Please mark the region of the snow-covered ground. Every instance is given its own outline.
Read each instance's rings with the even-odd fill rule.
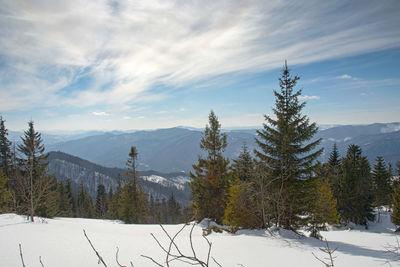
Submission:
[[[99,266],[97,257],[83,234],[84,229],[95,247],[99,252],[109,267],[118,265],[115,260],[116,247],[119,246],[119,260],[122,265],[130,267],[130,260],[135,267],[157,266],[149,260],[139,255],[149,256],[162,263],[166,256],[149,233],[153,233],[163,244],[168,245],[167,238],[158,225],[128,225],[116,221],[73,218],[38,219],[33,223],[27,222],[25,217],[13,214],[2,214],[0,218],[0,266],[22,266],[19,251],[19,244],[21,244],[25,264],[30,267],[40,266],[39,255],[45,267],[54,266]],[[207,237],[212,243],[212,256],[223,266],[244,266],[248,267],[271,266],[322,266],[322,263],[315,259],[312,252],[321,258],[327,256],[318,249],[325,246],[323,242],[313,238],[301,237],[289,231],[242,230],[235,234],[223,233],[212,233]],[[382,223],[371,223],[369,231],[357,226],[352,230],[339,229],[322,232],[332,248],[337,248],[335,263],[335,267],[348,266],[381,266],[388,260],[394,260],[392,256],[385,252],[385,247],[396,244],[396,236],[393,232],[394,228],[389,219],[389,214],[383,214]],[[201,225],[196,225],[193,234],[193,242],[199,258],[206,259],[208,244],[202,237],[202,230]],[[191,254],[189,239],[190,227],[186,227],[177,239],[177,243],[184,253]],[[165,229],[173,236],[183,225],[165,225]],[[190,266],[174,260],[170,266]],[[393,266],[397,266],[398,262],[392,262]],[[218,266],[214,262],[209,266]]]

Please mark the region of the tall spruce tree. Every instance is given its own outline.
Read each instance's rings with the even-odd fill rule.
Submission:
[[[123,188],[122,189],[121,204],[119,212],[119,217],[126,223],[142,223],[146,221],[146,219],[148,208],[147,194],[143,191],[142,187],[138,183],[138,178],[139,174],[137,170],[137,161],[138,153],[136,147],[132,145],[129,155],[126,165],[127,165],[127,170],[125,174],[127,179]]]
[[[215,113],[211,110],[209,117],[209,122],[206,126],[205,130],[200,142],[200,148],[204,150],[207,154],[207,158],[198,157],[198,165],[193,165],[194,173],[190,173],[191,180],[190,185],[192,192],[192,205],[196,219],[200,220],[204,218],[209,218],[214,220],[219,223],[222,223],[227,201],[229,194],[229,189],[231,182],[231,175],[228,170],[229,160],[223,157],[223,153],[227,146],[227,139],[226,134],[221,133],[221,126]]]
[[[40,216],[53,216],[56,211],[57,201],[57,188],[55,178],[47,175],[46,170],[48,164],[47,160],[48,154],[44,153],[45,148],[42,142],[41,134],[35,131],[33,121],[30,121],[28,130],[24,132],[24,136],[21,138],[22,144],[18,145],[18,150],[22,155],[22,157],[18,159],[22,175],[16,177],[16,181],[18,189],[17,193],[20,203],[24,208],[24,212],[27,212],[32,222],[36,213]]]
[[[378,222],[380,222],[380,215],[381,207],[385,205],[391,205],[391,195],[392,191],[391,184],[391,172],[386,165],[385,160],[380,155],[376,159],[376,163],[372,172],[372,177],[374,185],[375,196],[375,200],[374,204],[378,209]]]
[[[8,131],[5,126],[5,120],[0,115],[0,169],[2,169],[4,175],[5,175],[9,178],[7,179],[11,180],[12,174],[12,160],[11,143],[8,139]],[[10,181],[6,185],[10,188],[12,187],[9,185]]]
[[[301,113],[305,106],[305,102],[299,103],[299,97],[301,94],[301,90],[293,91],[299,78],[298,76],[291,77],[286,61],[281,76],[279,79],[280,91],[274,91],[276,100],[273,112],[277,119],[265,115],[266,123],[263,124],[263,129],[257,131],[258,137],[255,139],[259,149],[255,150],[256,155],[265,165],[273,192],[277,193],[277,199],[273,204],[276,211],[274,220],[277,225],[286,229],[297,229],[300,222],[300,215],[306,212],[306,208],[301,200],[309,193],[304,191],[304,181],[308,178],[312,176],[315,168],[315,160],[321,153],[323,149],[317,149],[321,139],[310,141],[313,136],[317,133],[318,129],[315,123],[310,123],[309,118]]]
[[[367,225],[368,220],[374,219],[374,216],[372,206],[374,198],[373,193],[373,184],[370,172],[370,166],[366,157],[362,155],[362,151],[360,147],[353,144],[348,147],[347,153],[346,157],[342,159],[342,174],[340,178],[339,185],[338,210],[341,215],[341,219],[346,223],[351,222],[358,224]]]

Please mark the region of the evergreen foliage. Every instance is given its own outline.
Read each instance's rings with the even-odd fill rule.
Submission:
[[[308,230],[311,232],[310,236],[320,239],[323,237],[318,233],[322,230],[326,230],[326,223],[333,224],[339,223],[340,216],[337,210],[337,201],[332,193],[328,179],[325,179],[321,177],[317,177],[315,180],[315,187],[316,191],[311,202],[312,204],[310,223]]]
[[[58,196],[57,200],[58,206],[58,214],[56,215],[63,217],[72,217],[73,215],[73,208],[71,196],[68,191],[68,184],[64,183],[64,181],[60,181],[57,185]]]
[[[360,147],[356,145],[350,145],[348,148],[346,157],[342,159],[342,175],[339,182],[340,192],[338,199],[338,210],[341,215],[341,219],[346,223],[351,222],[358,224],[367,225],[367,220],[373,220],[374,216],[372,206],[374,198],[373,193],[373,185],[371,176],[369,163],[366,157],[362,156],[362,152]]]
[[[0,214],[3,213],[9,212],[11,210],[12,196],[12,192],[11,190],[7,188],[7,181],[8,179],[6,175],[4,174],[2,169],[0,169]]]
[[[279,79],[280,91],[274,91],[276,99],[274,111],[276,119],[265,114],[266,123],[262,124],[264,129],[257,131],[258,137],[256,140],[259,150],[255,150],[255,154],[265,165],[269,178],[269,184],[273,193],[276,194],[277,200],[271,203],[276,211],[274,220],[277,225],[287,229],[292,229],[296,230],[299,226],[300,220],[300,215],[305,213],[304,206],[298,204],[308,193],[301,190],[303,182],[307,179],[312,176],[315,168],[314,160],[321,154],[322,149],[316,149],[321,140],[309,141],[316,133],[318,129],[315,123],[310,123],[309,118],[301,113],[306,103],[299,103],[299,97],[301,94],[301,90],[295,92],[294,89],[299,78],[298,76],[292,77],[286,63]]]
[[[339,182],[341,174],[341,161],[339,153],[337,149],[337,147],[336,142],[333,146],[332,151],[331,153],[327,164],[328,170],[327,176],[328,176],[334,196],[337,199],[339,196],[339,190],[340,190],[339,186]]]
[[[126,164],[128,168],[125,174],[127,179],[121,193],[120,200],[120,206],[118,212],[118,217],[126,223],[141,223],[145,222],[149,206],[148,207],[147,195],[142,188],[138,183],[137,160],[138,153],[136,147],[132,146],[129,155],[128,159]]]
[[[230,187],[229,194],[229,199],[225,210],[224,219],[224,224],[231,225],[233,232],[241,228],[255,228],[260,226],[260,222],[257,217],[256,212],[256,201],[253,192],[253,184],[250,182],[244,182],[237,179],[234,184]]]
[[[391,184],[391,173],[390,169],[386,165],[385,160],[379,155],[376,159],[376,163],[372,172],[372,177],[374,185],[375,196],[375,200],[374,204],[380,211],[380,207],[386,205],[391,205],[391,195],[392,191]],[[378,212],[378,216],[380,216],[380,212]]]
[[[392,203],[392,207],[393,209],[391,217],[391,221],[396,225],[399,227],[396,231],[397,233],[400,229],[400,184],[399,180],[395,180],[393,184]],[[396,163],[397,167],[397,173],[400,177],[400,161]]]
[[[24,136],[21,138],[22,144],[18,145],[18,150],[22,155],[22,157],[18,159],[20,172],[15,174],[16,190],[17,200],[20,207],[20,211],[28,213],[32,222],[34,219],[34,215],[49,217],[54,216],[57,212],[57,185],[54,177],[47,175],[46,168],[48,164],[47,160],[48,154],[43,153],[45,149],[42,143],[41,134],[35,131],[33,121],[30,121],[28,130],[24,132]]]
[[[9,178],[7,179],[11,179],[12,175],[12,159],[13,157],[11,151],[11,143],[8,139],[8,131],[5,126],[5,120],[0,115],[0,169],[2,169],[3,174]],[[7,185],[10,189],[12,187],[7,184]]]
[[[76,216],[82,218],[93,218],[95,214],[92,200],[87,193],[83,185],[84,184],[80,184],[78,189],[77,202],[77,207]]]
[[[238,176],[241,181],[247,182],[251,181],[254,169],[254,165],[253,160],[247,147],[245,143],[244,143],[241,151],[237,159],[233,161],[232,168],[234,173]]]
[[[107,195],[105,187],[103,184],[99,184],[97,188],[97,194],[95,208],[95,213],[97,218],[105,218],[107,213],[108,206]]]
[[[227,146],[227,139],[226,134],[221,133],[221,126],[216,115],[211,109],[209,116],[209,122],[205,129],[204,134],[201,139],[200,146],[207,154],[207,158],[198,157],[198,165],[193,165],[194,173],[190,173],[191,180],[190,185],[192,192],[192,205],[196,220],[201,220],[204,218],[209,218],[214,220],[218,223],[222,223],[228,197],[231,180],[231,175],[228,170],[229,160],[224,158],[222,154]]]

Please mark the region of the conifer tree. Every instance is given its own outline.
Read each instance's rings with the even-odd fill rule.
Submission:
[[[232,168],[234,173],[236,173],[241,181],[248,182],[252,180],[252,176],[254,172],[254,163],[246,144],[244,143],[241,151],[237,159],[233,161]]]
[[[45,149],[42,143],[41,134],[35,131],[33,121],[30,121],[28,130],[24,132],[24,137],[21,137],[22,141],[22,144],[18,145],[18,150],[23,156],[22,158],[18,159],[21,170],[21,176],[16,176],[18,191],[18,196],[20,201],[32,222],[36,213],[40,216],[51,216],[55,215],[57,205],[56,178],[46,175],[46,168],[48,164],[47,160],[48,154],[43,153]]]
[[[107,213],[107,196],[105,187],[103,184],[99,184],[97,188],[97,194],[95,208],[95,213],[97,218],[105,218],[105,217]]]
[[[338,198],[339,192],[339,181],[341,173],[341,161],[339,153],[337,147],[336,143],[334,143],[331,154],[330,155],[327,166],[328,168],[328,175],[332,190],[335,198]]]
[[[58,196],[57,200],[58,208],[58,216],[67,217],[71,217],[73,214],[72,209],[72,205],[71,201],[70,196],[68,193],[67,183],[66,185],[63,181],[59,181],[57,185]]]
[[[255,154],[265,165],[270,180],[268,183],[277,197],[276,202],[273,204],[277,214],[274,219],[276,224],[286,229],[291,229],[296,230],[300,221],[300,215],[306,212],[300,200],[309,193],[303,191],[303,182],[308,178],[312,176],[315,168],[315,160],[321,153],[323,149],[316,149],[321,140],[310,141],[313,136],[317,133],[318,129],[315,123],[310,123],[309,118],[301,113],[306,103],[299,103],[299,97],[301,94],[301,90],[295,92],[294,89],[299,78],[298,76],[292,77],[288,68],[286,62],[279,80],[280,90],[274,92],[276,98],[274,112],[276,119],[265,114],[266,123],[262,124],[264,129],[257,131],[258,137],[255,139],[259,149],[255,150]]]
[[[168,218],[167,222],[173,224],[178,223],[181,216],[181,208],[179,204],[176,200],[173,191],[167,201]]]
[[[7,185],[7,181],[8,179],[6,175],[4,174],[2,169],[0,169],[0,214],[3,213],[8,212],[12,209],[10,208],[12,201],[12,194],[11,190],[8,189],[6,185]]]
[[[6,175],[10,180],[12,176],[12,162],[11,143],[8,139],[8,131],[5,126],[5,120],[0,115],[0,169],[2,169],[4,175]],[[7,187],[11,188],[8,184]]]
[[[204,150],[207,154],[207,158],[198,157],[198,165],[193,165],[194,173],[190,173],[191,180],[190,185],[192,192],[192,205],[196,219],[201,220],[204,218],[209,218],[214,220],[218,223],[222,223],[223,218],[229,193],[229,189],[231,181],[231,175],[228,170],[229,160],[223,157],[223,153],[227,145],[227,139],[226,134],[221,133],[221,126],[216,115],[211,109],[209,116],[209,122],[206,127],[200,143],[200,148]]]
[[[93,218],[94,216],[94,209],[92,200],[87,193],[82,183],[79,186],[78,190],[77,201],[77,217],[84,218]]]
[[[65,183],[65,191],[66,197],[69,202],[68,207],[71,207],[71,216],[75,216],[76,212],[76,199],[74,194],[72,190],[71,180],[69,179],[67,179]]]
[[[400,183],[398,179],[393,182],[392,205],[393,210],[392,212],[391,219],[392,223],[398,226],[398,229],[397,227],[396,232],[400,231]],[[400,161],[398,161],[396,165],[397,167],[397,173],[399,177],[400,175]]]
[[[316,191],[311,202],[312,206],[311,213],[310,212],[311,219],[309,225],[310,236],[319,239],[323,237],[318,233],[322,230],[326,230],[326,223],[335,224],[339,222],[340,215],[337,211],[337,201],[334,196],[331,190],[328,180],[321,177],[315,178],[315,187]]]
[[[126,223],[142,223],[146,221],[146,217],[148,209],[147,195],[142,188],[138,183],[137,159],[138,153],[136,147],[132,145],[129,155],[126,165],[127,165],[127,169],[126,174],[127,179],[123,188],[122,187],[121,205],[119,213],[121,219]]]
[[[372,212],[372,206],[374,198],[372,187],[373,185],[370,173],[370,166],[366,157],[362,156],[362,152],[360,147],[353,144],[348,147],[347,153],[346,157],[342,159],[342,174],[340,178],[339,185],[338,210],[341,215],[342,220],[346,223],[351,222],[368,226],[366,221],[374,219],[374,215]]]
[[[252,183],[240,181],[239,179],[236,179],[234,184],[230,188],[229,193],[229,197],[227,205],[224,216],[224,224],[231,225],[233,232],[241,228],[254,228],[260,226],[260,222],[257,217],[257,213],[256,208],[257,207]]]
[[[379,156],[376,159],[376,163],[372,172],[372,177],[374,185],[375,196],[375,200],[374,204],[378,209],[378,222],[380,222],[380,215],[381,207],[385,205],[389,205],[391,202],[391,195],[392,191],[391,184],[391,171],[387,167],[383,157]]]
[[[122,203],[122,183],[121,178],[119,173],[118,175],[116,192],[112,195],[109,205],[108,212],[108,217],[112,219],[120,219],[120,210]]]

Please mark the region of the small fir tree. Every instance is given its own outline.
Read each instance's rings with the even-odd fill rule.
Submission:
[[[337,210],[337,201],[333,195],[329,184],[328,179],[318,178],[315,179],[316,185],[315,184],[316,191],[313,199],[311,203],[312,204],[310,225],[308,229],[311,233],[310,232],[310,236],[319,239],[323,237],[318,233],[322,230],[326,230],[326,223],[333,224],[338,224],[340,216]]]
[[[5,213],[11,211],[12,195],[12,191],[7,188],[7,181],[8,179],[6,175],[4,174],[2,169],[0,169],[0,214],[3,213]]]
[[[79,186],[78,190],[77,201],[77,217],[82,218],[93,218],[94,216],[94,209],[92,200],[87,193],[82,183]]]
[[[0,169],[2,169],[4,175],[8,177],[8,179],[11,179],[12,175],[12,160],[13,158],[11,150],[11,143],[8,139],[8,131],[5,126],[5,120],[0,115]],[[10,184],[9,186],[10,180],[7,184],[8,188],[11,188]]]
[[[246,144],[244,143],[241,151],[237,159],[233,161],[232,168],[234,173],[236,173],[241,181],[248,182],[252,180],[252,176],[254,172],[254,166],[253,159],[251,156]]]
[[[18,145],[18,151],[22,154],[22,158],[18,159],[21,172],[19,172],[20,175],[16,174],[16,187],[18,200],[23,208],[23,212],[27,212],[32,222],[36,213],[40,216],[54,216],[56,211],[57,203],[57,187],[55,178],[47,175],[46,170],[48,163],[48,154],[44,153],[45,148],[42,143],[41,134],[35,131],[33,121],[30,121],[28,130],[24,132],[24,136],[21,138],[22,144]]]
[[[391,201],[391,195],[392,191],[391,184],[391,171],[387,167],[383,157],[378,156],[376,159],[376,163],[372,172],[372,177],[374,185],[375,196],[375,200],[374,204],[378,209],[378,222],[380,222],[380,215],[382,206],[386,205],[390,205]]]
[[[332,151],[329,158],[327,166],[328,170],[327,176],[328,175],[332,190],[335,198],[337,199],[339,195],[339,181],[341,174],[341,161],[339,153],[337,147],[336,142],[333,146]]]
[[[374,216],[372,206],[374,198],[373,191],[373,185],[371,176],[369,163],[366,157],[362,156],[362,152],[360,147],[356,145],[350,145],[347,151],[346,157],[342,159],[342,174],[340,178],[339,185],[338,210],[341,215],[342,220],[346,223],[351,222],[358,224],[367,225],[368,220],[373,220]]]
[[[97,190],[97,194],[95,208],[95,213],[97,218],[105,218],[105,217],[107,213],[108,204],[106,190],[104,185],[103,184],[99,184]]]
[[[207,157],[203,158],[199,156],[197,165],[193,165],[194,173],[190,173],[191,180],[190,185],[192,192],[192,205],[196,219],[201,220],[204,218],[209,218],[214,220],[218,223],[222,223],[227,201],[229,194],[229,189],[231,182],[231,175],[228,170],[229,160],[223,157],[223,153],[227,145],[226,134],[221,133],[221,126],[216,115],[211,109],[209,116],[209,122],[206,127],[200,143],[200,148],[207,152]]]

